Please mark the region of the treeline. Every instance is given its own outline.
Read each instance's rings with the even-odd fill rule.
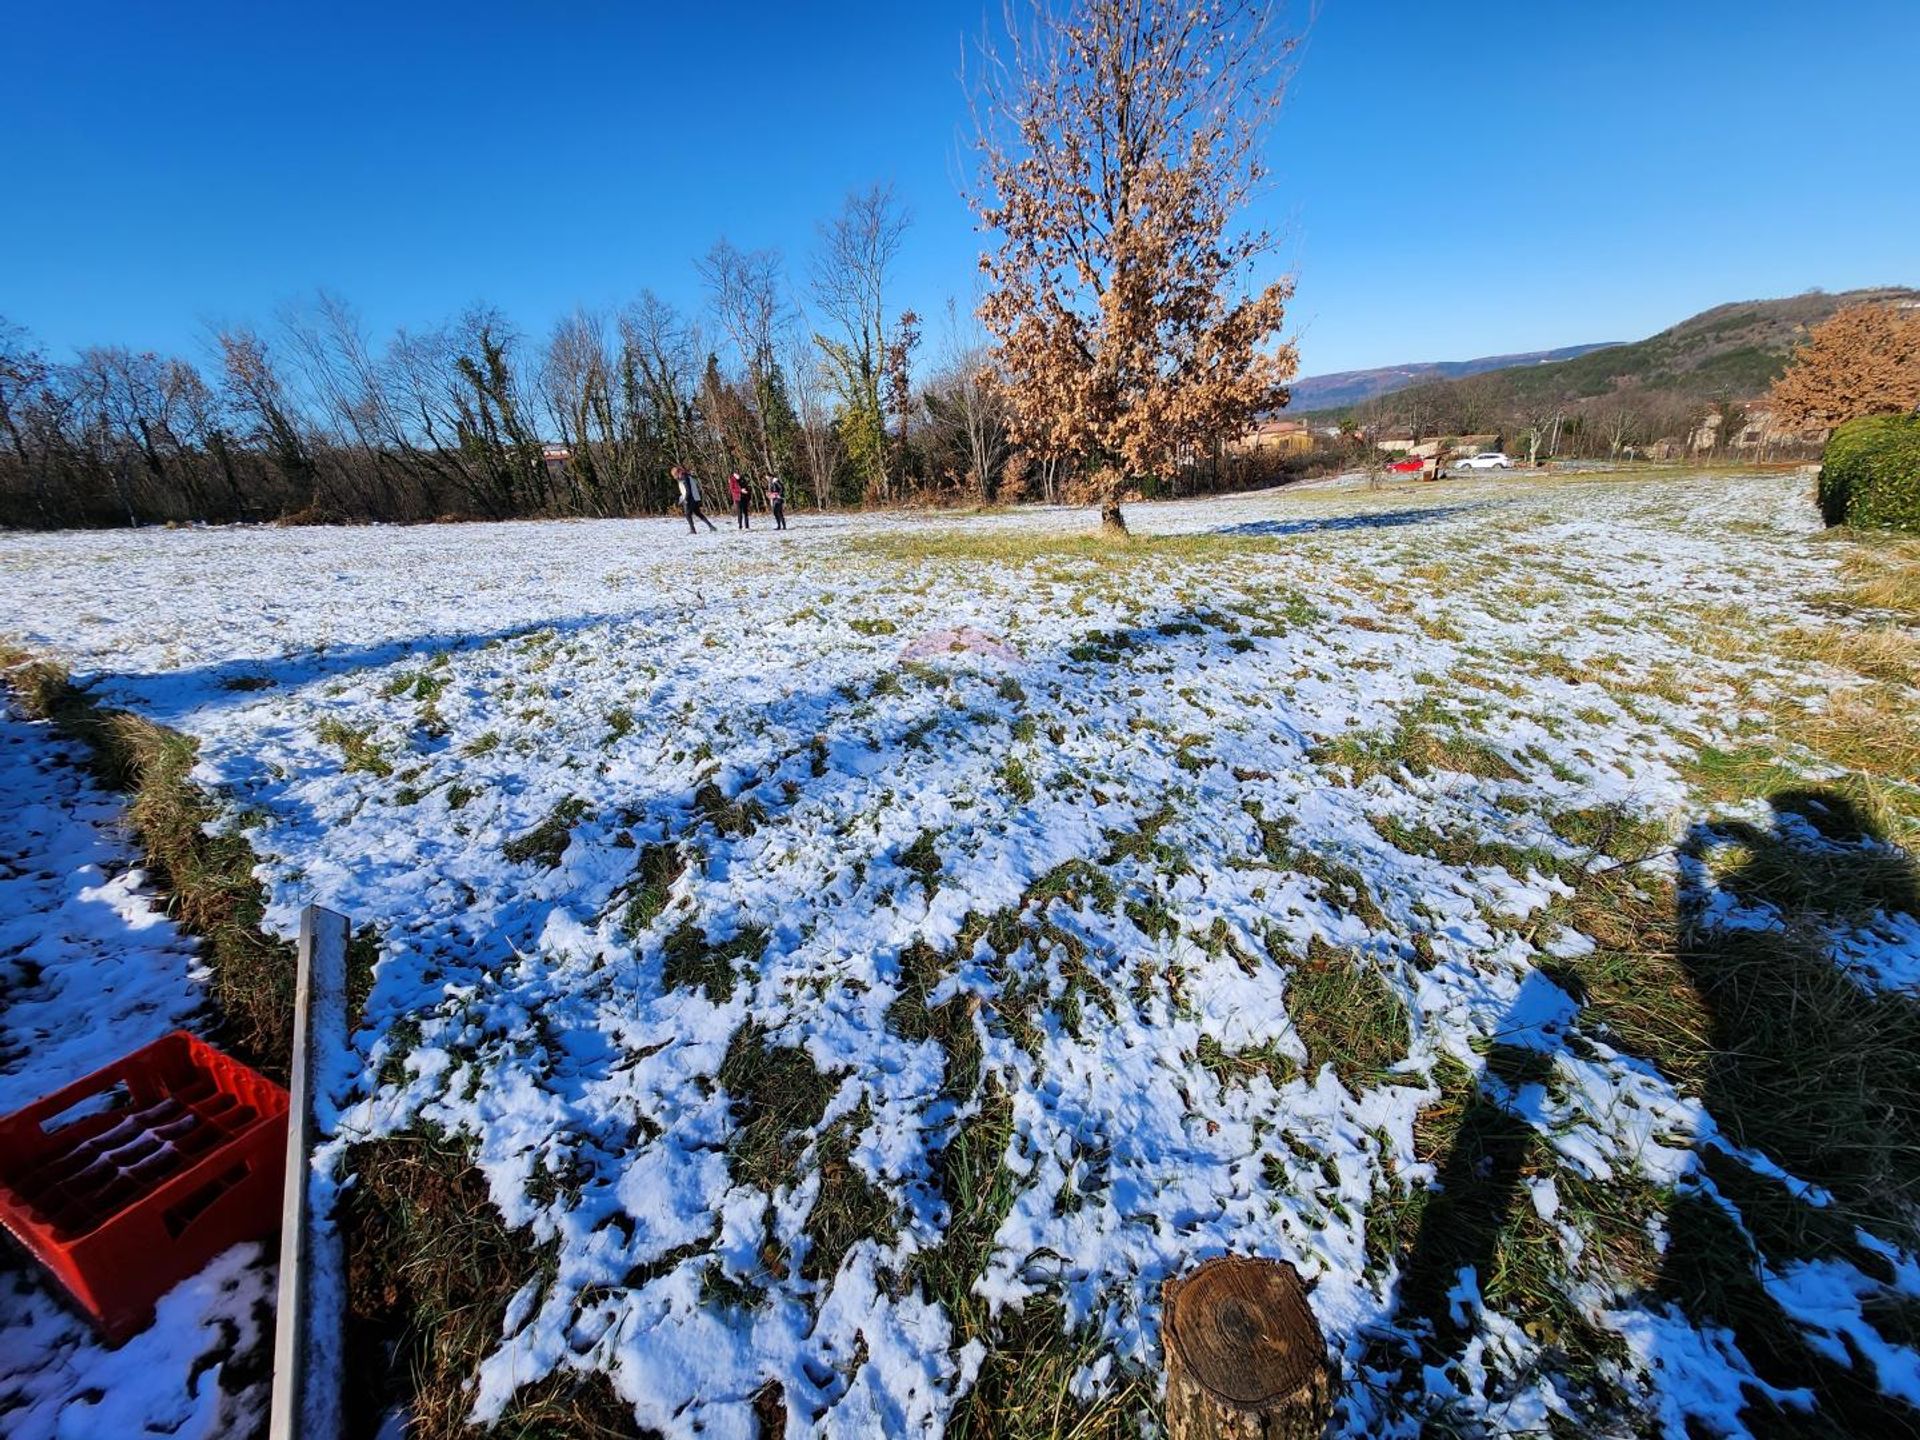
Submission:
[[[698,264],[707,303],[688,314],[650,291],[613,311],[576,311],[540,339],[521,332],[498,310],[478,306],[431,330],[402,330],[376,344],[346,301],[324,292],[266,325],[219,328],[196,359],[99,345],[57,362],[20,328],[0,319],[0,525],[50,527],[279,520],[370,521],[651,514],[671,508],[673,464],[705,477],[782,475],[792,506],[1078,499],[1081,478],[1070,465],[1013,450],[1004,393],[989,349],[969,313],[952,304],[928,344],[920,317],[890,309],[892,273],[909,221],[889,189],[854,193],[823,226],[802,287],[792,285],[779,252],[716,244]],[[1181,489],[1251,483],[1260,476],[1220,462],[1196,467]]]

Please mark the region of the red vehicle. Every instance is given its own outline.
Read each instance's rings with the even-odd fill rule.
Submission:
[[[1390,463],[1387,468],[1389,473],[1409,475],[1417,474],[1426,469],[1426,461],[1416,457],[1411,457]]]

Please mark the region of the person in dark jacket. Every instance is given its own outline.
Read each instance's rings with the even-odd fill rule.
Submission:
[[[774,474],[768,474],[765,478],[765,486],[770,508],[777,530],[784,531],[787,527],[784,514],[784,487],[781,478]]]
[[[697,479],[682,466],[674,465],[671,474],[676,483],[679,501],[688,524],[690,534],[697,533],[695,522],[696,518],[706,523],[711,532],[718,529],[703,511]]]
[[[736,517],[737,528],[744,530],[750,528],[749,508],[750,504],[750,492],[737,471],[730,475],[729,489]]]

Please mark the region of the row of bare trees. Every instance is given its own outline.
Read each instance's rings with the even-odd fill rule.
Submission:
[[[19,327],[0,320],[0,524],[62,526],[277,519],[416,520],[448,516],[613,516],[665,511],[674,500],[669,468],[680,463],[707,477],[782,475],[793,505],[998,497],[1010,461],[1003,388],[968,311],[952,306],[934,355],[921,365],[919,317],[890,310],[892,279],[910,218],[887,186],[855,192],[821,232],[803,287],[792,286],[781,254],[719,242],[697,264],[706,303],[690,314],[649,290],[614,310],[580,310],[558,321],[543,341],[522,332],[497,310],[479,306],[432,330],[402,330],[377,343],[346,301],[326,292],[281,312],[269,326],[216,329],[195,358],[100,345],[56,361]]]
[[[55,365],[15,329],[0,334],[0,520],[44,525],[297,516],[408,519],[441,515],[616,515],[666,509],[671,464],[709,475],[782,476],[795,505],[961,498],[1098,499],[1104,528],[1123,532],[1122,499],[1133,492],[1211,488],[1248,472],[1228,451],[1259,417],[1285,405],[1298,356],[1281,335],[1292,280],[1273,271],[1273,236],[1257,221],[1269,178],[1267,151],[1297,46],[1266,0],[1069,0],[1064,6],[1010,5],[1003,47],[983,43],[974,89],[978,174],[969,201],[991,235],[975,306],[949,306],[934,362],[921,362],[922,317],[896,307],[891,283],[910,220],[888,187],[857,192],[823,226],[800,294],[779,252],[716,244],[698,264],[706,303],[690,316],[649,292],[613,313],[577,312],[537,343],[489,308],[376,346],[345,304],[324,295],[263,331],[218,332],[203,362],[100,348]]]

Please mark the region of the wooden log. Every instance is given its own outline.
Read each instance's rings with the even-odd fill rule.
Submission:
[[[1169,1440],[1319,1440],[1332,1413],[1332,1377],[1324,1340],[1296,1270],[1285,1262],[1227,1255],[1209,1260],[1184,1276],[1169,1279],[1163,1289],[1163,1344],[1166,1380],[1165,1422]]]

